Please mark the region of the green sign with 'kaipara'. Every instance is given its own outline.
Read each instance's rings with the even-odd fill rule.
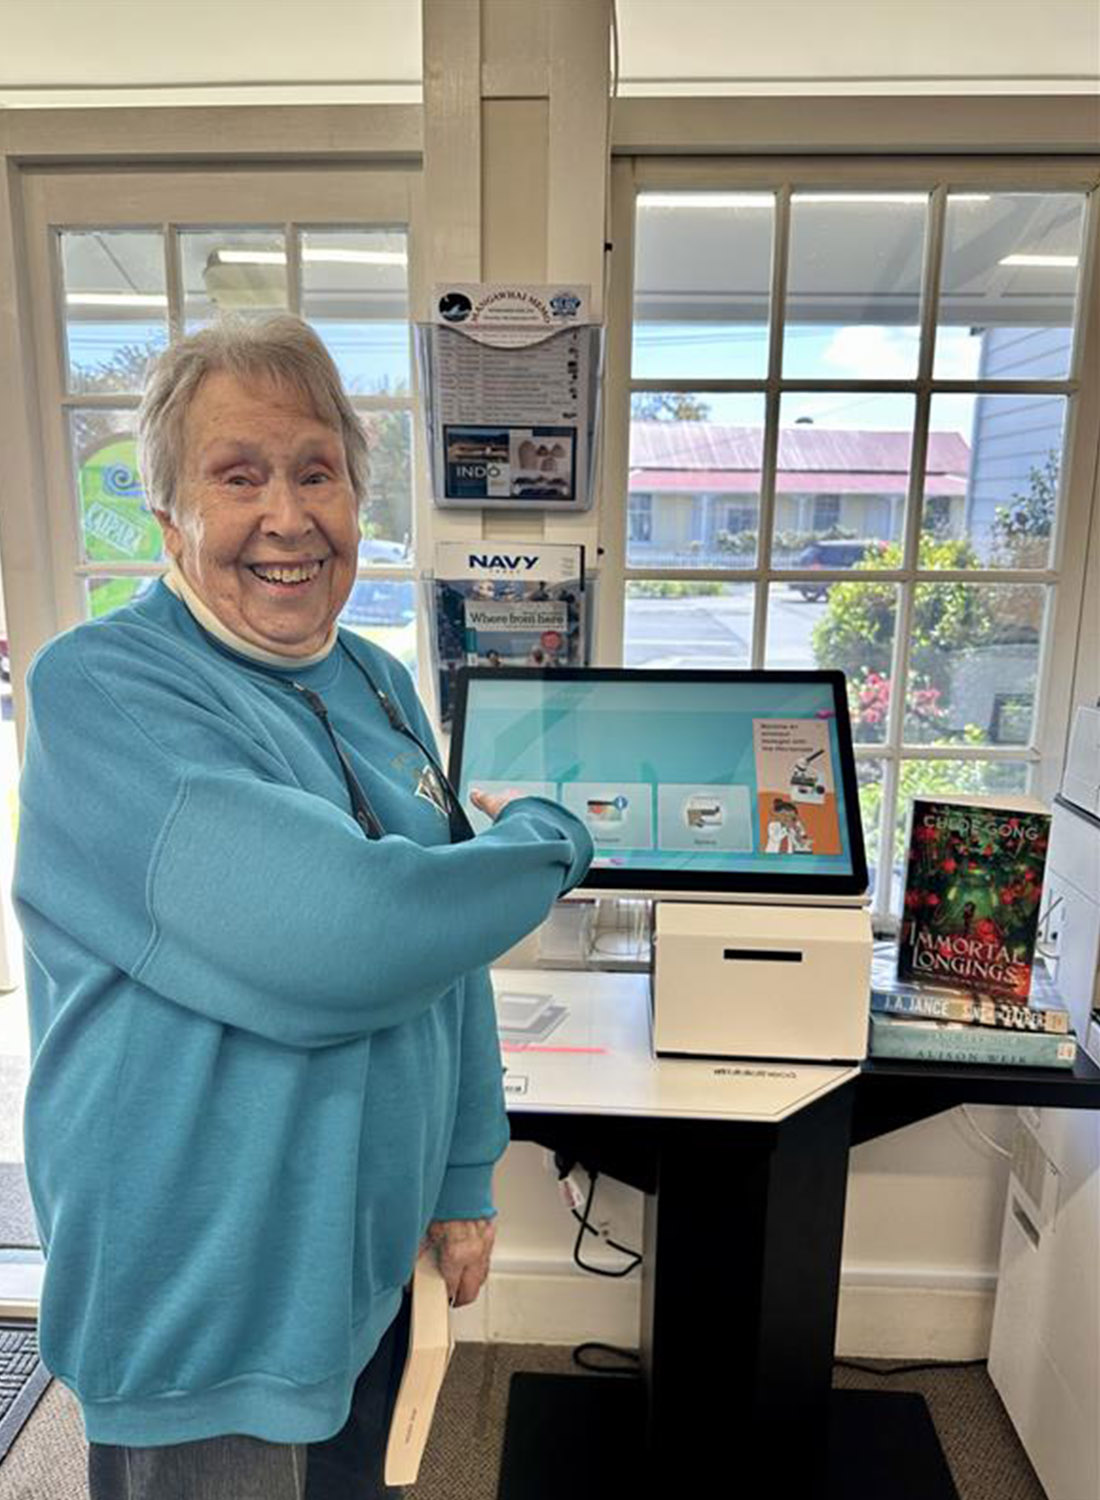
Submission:
[[[123,561],[158,561],[162,555],[161,533],[154,517],[147,508],[137,465],[135,439],[121,438],[108,443],[87,457],[80,466],[79,479],[85,551],[88,561],[108,563]]]

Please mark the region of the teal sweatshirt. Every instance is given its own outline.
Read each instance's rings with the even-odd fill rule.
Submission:
[[[396,1313],[429,1220],[492,1216],[491,1174],[509,1139],[488,963],[533,928],[586,869],[593,849],[585,829],[561,807],[534,797],[513,801],[486,833],[452,847],[443,815],[415,790],[425,756],[390,725],[377,699],[341,649],[301,670],[262,667],[215,641],[161,582],[144,601],[62,635],[41,651],[31,670],[15,893],[26,945],[32,1064],[24,1114],[27,1172],[46,1259],[39,1332],[43,1361],[81,1400],[88,1440],[145,1447],[238,1432],[288,1444],[324,1440],[346,1422],[354,1383]],[[351,817],[345,780],[321,723],[289,680],[316,691],[388,836],[368,841]],[[431,732],[405,669],[377,648],[345,632],[342,637],[428,745]]]

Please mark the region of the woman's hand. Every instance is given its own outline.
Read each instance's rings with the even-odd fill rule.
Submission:
[[[471,1220],[432,1220],[421,1243],[421,1251],[434,1247],[438,1264],[447,1286],[448,1294],[454,1306],[459,1307],[475,1301],[488,1274],[490,1259],[495,1238],[495,1220],[487,1217]]]
[[[510,789],[497,793],[486,793],[475,788],[470,791],[470,799],[473,805],[494,821],[507,804],[528,794],[514,789]]]

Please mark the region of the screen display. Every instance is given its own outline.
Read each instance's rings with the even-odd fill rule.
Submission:
[[[461,674],[452,754],[452,778],[477,832],[489,822],[468,800],[471,787],[491,792],[513,789],[563,804],[586,824],[597,854],[585,884],[599,888],[863,893],[866,871],[843,675],[811,672],[667,672],[607,669],[558,669],[544,672],[483,668]]]

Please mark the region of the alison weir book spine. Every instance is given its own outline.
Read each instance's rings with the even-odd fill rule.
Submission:
[[[1071,1068],[1076,1058],[1077,1045],[1075,1037],[1044,1032],[1014,1032],[947,1021],[910,1019],[894,1015],[871,1013],[870,1050],[871,1057],[963,1063],[978,1065]]]

